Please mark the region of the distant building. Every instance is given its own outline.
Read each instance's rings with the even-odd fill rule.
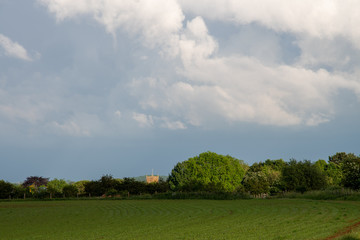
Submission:
[[[158,183],[159,181],[159,176],[154,176],[153,173],[153,171],[151,176],[147,176],[146,174],[146,182],[149,183],[155,183],[153,182]]]

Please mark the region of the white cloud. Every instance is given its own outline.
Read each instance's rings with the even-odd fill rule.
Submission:
[[[138,113],[134,112],[133,115],[133,119],[142,127],[149,127],[153,126],[154,122],[152,117],[151,115],[141,114],[143,113]]]
[[[134,80],[131,85],[132,89],[132,94],[138,98],[142,108],[146,110],[160,112],[160,116],[168,114],[174,118],[195,126],[204,125],[225,120],[232,122],[244,121],[270,125],[277,125],[281,126],[305,124],[311,126],[325,122],[332,118],[334,111],[332,99],[338,90],[343,88],[353,91],[358,95],[360,88],[360,83],[353,77],[349,77],[339,73],[332,73],[322,69],[312,70],[301,67],[281,65],[275,65],[268,66],[259,60],[246,56],[219,57],[215,55],[217,48],[216,42],[208,33],[206,26],[201,18],[196,18],[188,23],[179,43],[183,69],[180,73],[186,77],[187,81],[170,83],[160,79],[148,78]]]
[[[152,77],[135,79],[128,85],[131,96],[136,98],[141,110],[130,110],[132,114],[131,118],[144,128],[158,126],[173,129],[183,129],[190,125],[198,126],[228,122],[255,122],[260,124],[284,126],[301,124],[313,126],[329,121],[336,113],[333,97],[342,89],[347,89],[360,96],[360,83],[355,72],[345,72],[346,67],[350,66],[354,58],[346,53],[356,48],[360,48],[360,31],[357,25],[360,15],[356,14],[357,1],[319,0],[288,1],[282,0],[265,1],[233,0],[196,1],[178,0],[185,12],[200,15],[183,25],[184,15],[177,1],[173,0],[146,1],[84,0],[74,1],[66,0],[40,0],[60,21],[88,14],[105,27],[107,31],[115,36],[118,29],[124,30],[142,41],[143,45],[149,48],[158,48],[176,58],[171,59],[173,68],[163,78],[161,69],[155,68]],[[235,23],[235,25],[249,25],[255,23],[275,33],[284,32],[291,34],[301,51],[300,55],[294,65],[287,65],[273,60],[278,58],[280,50],[275,48],[270,58],[250,50],[248,55],[231,54],[219,56],[218,52],[220,47],[215,37],[210,34],[204,20],[209,19]],[[281,48],[275,38],[269,46],[276,48]],[[336,70],[325,70],[322,65],[328,65]],[[146,55],[149,63],[154,56]],[[335,49],[341,42],[341,50]],[[118,117],[123,114],[115,112]]]
[[[209,35],[208,30],[202,18],[201,17],[197,17],[191,21],[187,22],[187,26],[184,32],[181,36],[179,43],[180,53],[183,63],[186,67],[190,67],[194,61],[205,58],[209,57],[215,52],[217,48],[217,44],[215,40]]]
[[[173,130],[185,129],[187,128],[185,124],[183,122],[179,121],[172,121],[166,118],[162,119],[163,123],[161,125],[161,127]]]
[[[132,35],[136,35],[140,34],[142,43],[146,46],[151,48],[158,47],[172,55],[177,54],[176,45],[178,36],[177,33],[182,27],[182,22],[184,18],[182,11],[176,0],[156,0],[152,1],[144,0],[130,0],[126,1],[108,0],[79,0],[75,1],[67,0],[37,0],[41,3],[48,7],[49,11],[55,14],[58,21],[83,15],[90,15],[101,24],[105,26],[106,30],[115,37],[118,29],[123,29]]]
[[[28,61],[32,61],[32,60],[29,56],[25,48],[16,42],[13,42],[12,40],[5,36],[1,34],[0,35],[0,48],[1,46],[4,50],[5,52],[5,55],[23,60]]]
[[[185,11],[211,19],[225,21],[229,21],[240,24],[258,23],[276,31],[292,32],[298,34],[306,34],[314,37],[330,39],[337,36],[341,36],[351,40],[353,44],[360,48],[360,30],[357,23],[360,22],[360,16],[357,11],[360,7],[360,2],[355,0],[342,1],[340,0],[293,0],[295,1],[279,0],[266,1],[260,0],[201,0],[197,1],[183,0],[179,0],[180,4]]]
[[[324,66],[339,71],[346,71],[349,69],[356,68],[359,66],[353,61],[357,58],[359,58],[359,51],[352,48],[348,40],[336,38],[330,39],[311,38],[307,37],[303,37],[296,41],[298,45],[301,49],[301,54],[298,59],[296,64],[307,67],[312,68],[318,68]]]

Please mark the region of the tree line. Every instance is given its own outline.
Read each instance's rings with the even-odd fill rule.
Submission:
[[[150,194],[160,193],[168,191],[168,183],[160,179],[160,181],[156,183],[152,183],[148,184],[142,181],[137,181],[133,178],[116,179],[109,175],[103,175],[100,179],[91,181],[85,180],[74,182],[66,181],[63,179],[54,179],[50,181],[49,178],[47,178],[36,176],[30,176],[21,184],[14,184],[0,180],[0,199],[11,198],[62,198],[85,197],[117,197],[115,196],[121,197],[133,195]]]
[[[109,175],[103,175],[100,179],[90,181],[86,180],[75,182],[66,181],[62,179],[52,179],[36,176],[30,176],[21,184],[15,184],[0,180],[0,198],[54,198],[77,197],[108,197],[127,197],[131,195],[156,194],[171,192],[198,192],[231,193],[266,194],[275,195],[287,191],[303,192],[314,190],[319,190],[331,188],[347,188],[355,190],[360,190],[360,157],[352,153],[339,152],[329,157],[328,161],[320,160],[313,162],[306,160],[300,161],[292,159],[287,162],[281,159],[271,160],[255,163],[250,166],[242,161],[228,155],[222,155],[211,152],[204,152],[199,155],[177,164],[172,170],[167,180],[161,180],[157,183],[148,183],[141,181],[137,181],[133,178],[116,179]]]

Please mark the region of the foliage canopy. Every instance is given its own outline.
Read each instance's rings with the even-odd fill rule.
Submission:
[[[199,155],[177,164],[172,170],[168,180],[171,189],[178,191],[200,191],[204,190],[211,191],[219,191],[232,192],[237,190],[241,185],[242,180],[245,174],[246,165],[242,161],[227,155],[228,156],[221,155],[211,152],[204,152]]]

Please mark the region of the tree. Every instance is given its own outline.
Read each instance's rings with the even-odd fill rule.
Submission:
[[[360,157],[352,153],[339,152],[334,155],[329,157],[329,167],[328,172],[332,174],[333,180],[336,184],[341,184],[345,187],[348,187],[354,189],[360,189],[360,178],[359,167]]]
[[[310,190],[315,190],[323,188],[326,186],[326,179],[325,175],[319,168],[319,167],[307,160],[303,161],[297,161],[293,159],[283,168],[282,175],[282,181],[286,190],[304,192]]]
[[[269,160],[269,159],[264,162],[255,163],[251,166],[245,175],[244,180],[243,178],[243,183],[245,190],[251,192],[252,194],[269,193],[275,193],[280,191],[280,186],[281,171],[286,164],[282,159],[276,160]]]
[[[339,165],[343,163],[346,159],[353,159],[358,157],[352,153],[348,153],[348,154],[344,152],[337,152],[335,155],[331,156],[329,156],[329,163],[331,163],[331,162],[337,165]]]
[[[342,165],[338,165],[332,162],[328,163],[325,169],[325,173],[327,177],[327,181],[329,186],[338,186],[342,185],[343,181],[343,174]]]
[[[0,180],[0,199],[10,198],[8,197],[12,194],[13,190],[13,185],[10,183],[3,180]]]
[[[326,182],[328,186],[340,186],[340,185],[342,181],[342,163],[339,162],[341,161],[331,161],[328,163],[324,160],[320,159],[313,164],[318,167],[326,176]]]
[[[92,181],[86,182],[84,184],[85,192],[92,195],[93,196],[101,196],[105,194],[108,194],[109,192],[113,193],[116,191],[114,191],[119,183],[119,181],[115,179],[110,175],[103,175],[100,179],[96,181]]]
[[[63,187],[63,192],[64,196],[69,197],[74,197],[76,196],[78,192],[78,188],[75,185],[71,184],[67,184],[67,185]]]
[[[327,165],[328,165],[326,161],[321,159],[320,159],[313,164],[318,167],[321,171],[326,171]]]
[[[119,182],[119,184],[114,188],[119,192],[127,192],[131,194],[138,194],[145,193],[146,191],[146,186],[147,184],[145,182],[137,181],[133,178],[124,178],[123,181]]]
[[[51,194],[51,198],[52,196],[56,197],[60,197],[62,196],[64,187],[68,184],[67,183],[64,179],[58,179],[56,178],[48,182],[47,187],[48,192]]]
[[[269,167],[274,170],[277,171],[281,172],[284,167],[286,166],[286,162],[282,159],[273,160],[267,159],[264,164],[264,165]]]
[[[345,159],[343,160],[342,167],[343,177],[342,182],[345,188],[346,187],[351,188],[356,190],[360,189],[360,157],[353,155],[354,156],[349,156]]]
[[[243,184],[245,188],[245,190],[251,192],[249,193],[255,194],[268,193],[270,189],[269,181],[268,180],[266,175],[262,171],[250,172],[251,171],[247,172],[243,180]]]
[[[46,186],[49,180],[49,178],[47,178],[36,176],[29,176],[31,177],[27,177],[27,179],[23,182],[23,186],[26,187],[28,187],[32,185],[36,187],[37,188],[41,186]]]
[[[26,192],[30,193],[33,197],[42,198],[44,198],[46,194],[46,186],[48,182],[49,178],[40,177],[38,176],[30,176],[24,181],[22,185],[26,188]]]
[[[101,185],[99,181],[89,181],[84,184],[85,191],[86,193],[91,195],[92,196],[101,196],[103,193],[101,189]]]
[[[26,193],[26,188],[21,184],[11,184],[13,185],[13,189],[12,196],[14,198],[23,198]]]
[[[199,155],[177,164],[172,170],[168,180],[171,189],[177,191],[219,191],[232,192],[241,186],[241,182],[245,174],[245,169],[246,165],[241,161],[228,155],[227,156],[221,155],[211,152],[204,152]]]
[[[112,193],[114,188],[115,189],[117,182],[112,176],[107,174],[102,176],[99,181],[100,182],[101,192],[104,194],[106,194],[111,190]]]
[[[77,193],[81,195],[84,194],[85,194],[85,184],[89,182],[88,180],[83,180],[79,181],[72,184],[76,186],[78,191]]]

